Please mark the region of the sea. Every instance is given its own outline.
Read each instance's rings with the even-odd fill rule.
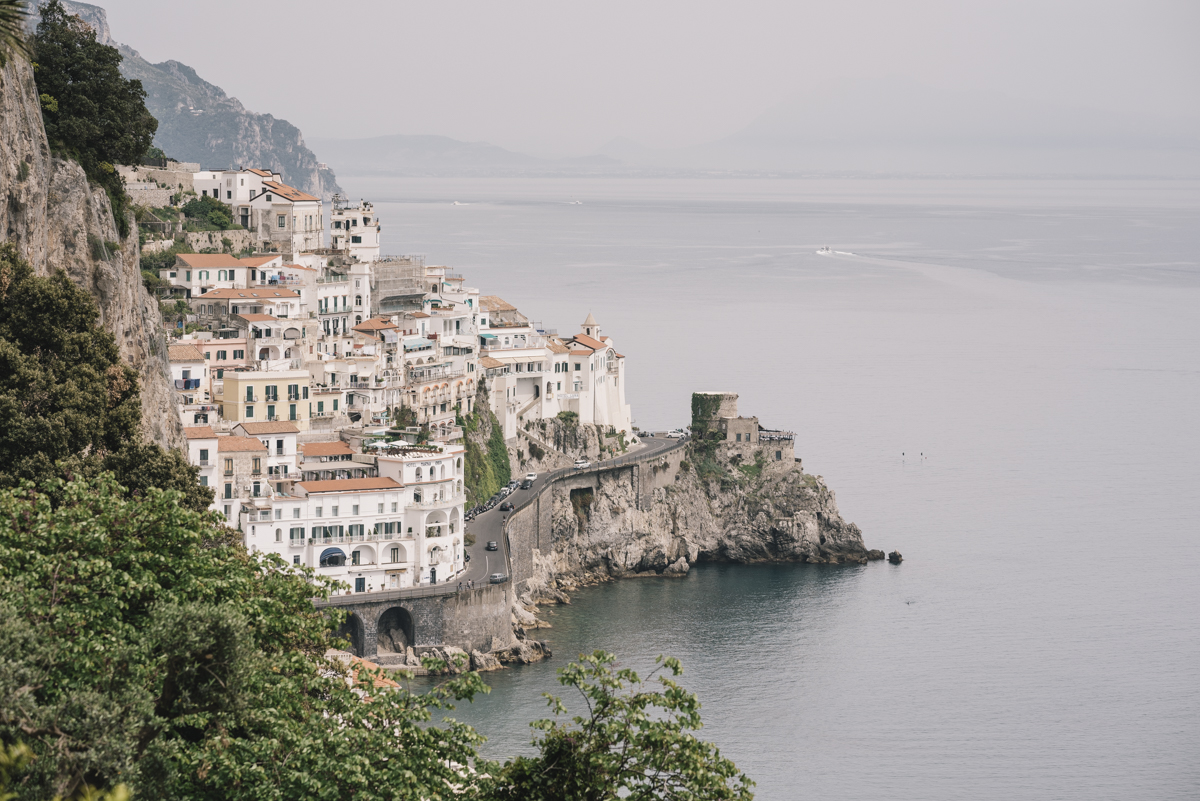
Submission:
[[[866,546],[903,553],[902,565],[697,565],[685,580],[634,579],[578,590],[569,606],[544,608],[553,660],[486,675],[491,693],[452,712],[490,738],[483,752],[498,759],[532,751],[530,721],[550,715],[543,693],[559,693],[574,713],[583,705],[556,682],[557,670],[577,654],[603,648],[646,673],[661,653],[683,660],[683,684],[700,696],[706,737],[755,781],[758,799],[1200,799],[1200,183],[1194,181],[847,178],[343,178],[348,195],[375,201],[388,253],[424,254],[428,264],[447,264],[483,293],[500,295],[542,326],[570,335],[591,312],[627,359],[627,394],[637,426],[661,430],[687,424],[693,390],[738,392],[740,413],[797,433],[796,454],[835,491],[843,517],[861,526]]]

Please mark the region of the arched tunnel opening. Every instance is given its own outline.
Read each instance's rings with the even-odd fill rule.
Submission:
[[[380,617],[377,627],[377,643],[378,651],[402,654],[414,643],[414,629],[412,617],[408,610],[401,607],[392,607],[385,611]]]
[[[352,614],[342,622],[336,633],[337,637],[348,639],[351,645],[351,651],[358,657],[364,657],[365,634],[363,620],[356,614]]]

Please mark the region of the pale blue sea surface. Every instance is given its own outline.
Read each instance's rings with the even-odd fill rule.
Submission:
[[[532,318],[568,334],[591,311],[628,359],[629,399],[638,424],[660,428],[685,424],[692,389],[739,391],[742,413],[798,433],[797,454],[835,489],[843,516],[861,526],[868,546],[904,552],[900,567],[700,566],[684,581],[634,580],[579,592],[573,605],[549,610],[554,661],[489,675],[493,693],[458,714],[489,736],[491,756],[524,750],[559,665],[580,651],[606,647],[639,668],[663,652],[683,659],[686,684],[701,695],[708,736],[757,781],[759,799],[1179,799],[1200,797],[1200,422],[1200,184],[1194,182],[877,180],[343,179],[351,195],[376,200],[389,253],[418,253],[452,266],[486,294],[500,294]],[[817,256],[822,245],[855,255]]]

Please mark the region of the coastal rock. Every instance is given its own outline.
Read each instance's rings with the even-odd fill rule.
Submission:
[[[888,561],[892,564],[899,565],[903,560],[902,555],[897,551],[893,551],[888,554]]]
[[[680,557],[663,571],[663,575],[668,576],[672,576],[683,577],[687,575],[690,569],[690,565],[684,557]]]
[[[473,650],[470,655],[470,662],[471,670],[481,672],[499,670],[503,667],[500,661],[494,654],[488,653],[483,653],[477,650]]]
[[[18,56],[9,58],[0,74],[0,187],[0,228],[4,238],[13,242],[38,275],[49,275],[60,269],[96,301],[101,325],[114,335],[122,357],[140,376],[143,435],[163,447],[182,447],[184,437],[173,399],[166,345],[158,305],[141,283],[139,242],[136,229],[123,242],[119,236],[106,193],[89,183],[80,165],[51,156],[47,142],[30,62]]]
[[[494,652],[494,656],[503,664],[517,663],[522,664],[529,664],[552,656],[550,649],[544,642],[533,640],[521,640],[509,648]]]
[[[876,561],[885,559],[885,554],[882,550],[876,549],[868,550],[866,557],[868,561]]]

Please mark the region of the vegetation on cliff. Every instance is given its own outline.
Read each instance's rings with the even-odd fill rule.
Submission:
[[[41,7],[41,18],[32,42],[37,90],[41,98],[44,126],[52,150],[78,162],[90,180],[104,188],[110,200],[114,217],[123,238],[130,230],[123,182],[114,164],[139,164],[152,143],[158,123],[144,105],[146,94],[139,81],[124,79],[119,69],[122,57],[116,49],[98,42],[95,31],[76,17],[69,15],[58,0],[52,0]]]
[[[112,471],[130,493],[143,494],[153,487],[179,490],[181,501],[194,510],[205,510],[212,501],[212,490],[199,485],[198,468],[189,465],[180,453],[140,440],[141,404],[137,374],[121,360],[113,335],[97,325],[98,311],[94,300],[62,273],[39,278],[9,243],[0,245],[0,487],[15,487],[23,480],[35,481]]]
[[[500,425],[488,406],[485,390],[481,390],[476,399],[475,411],[465,417],[459,415],[458,421],[464,431],[465,463],[465,483],[468,508],[488,499],[511,480],[512,473],[508,452]]]

